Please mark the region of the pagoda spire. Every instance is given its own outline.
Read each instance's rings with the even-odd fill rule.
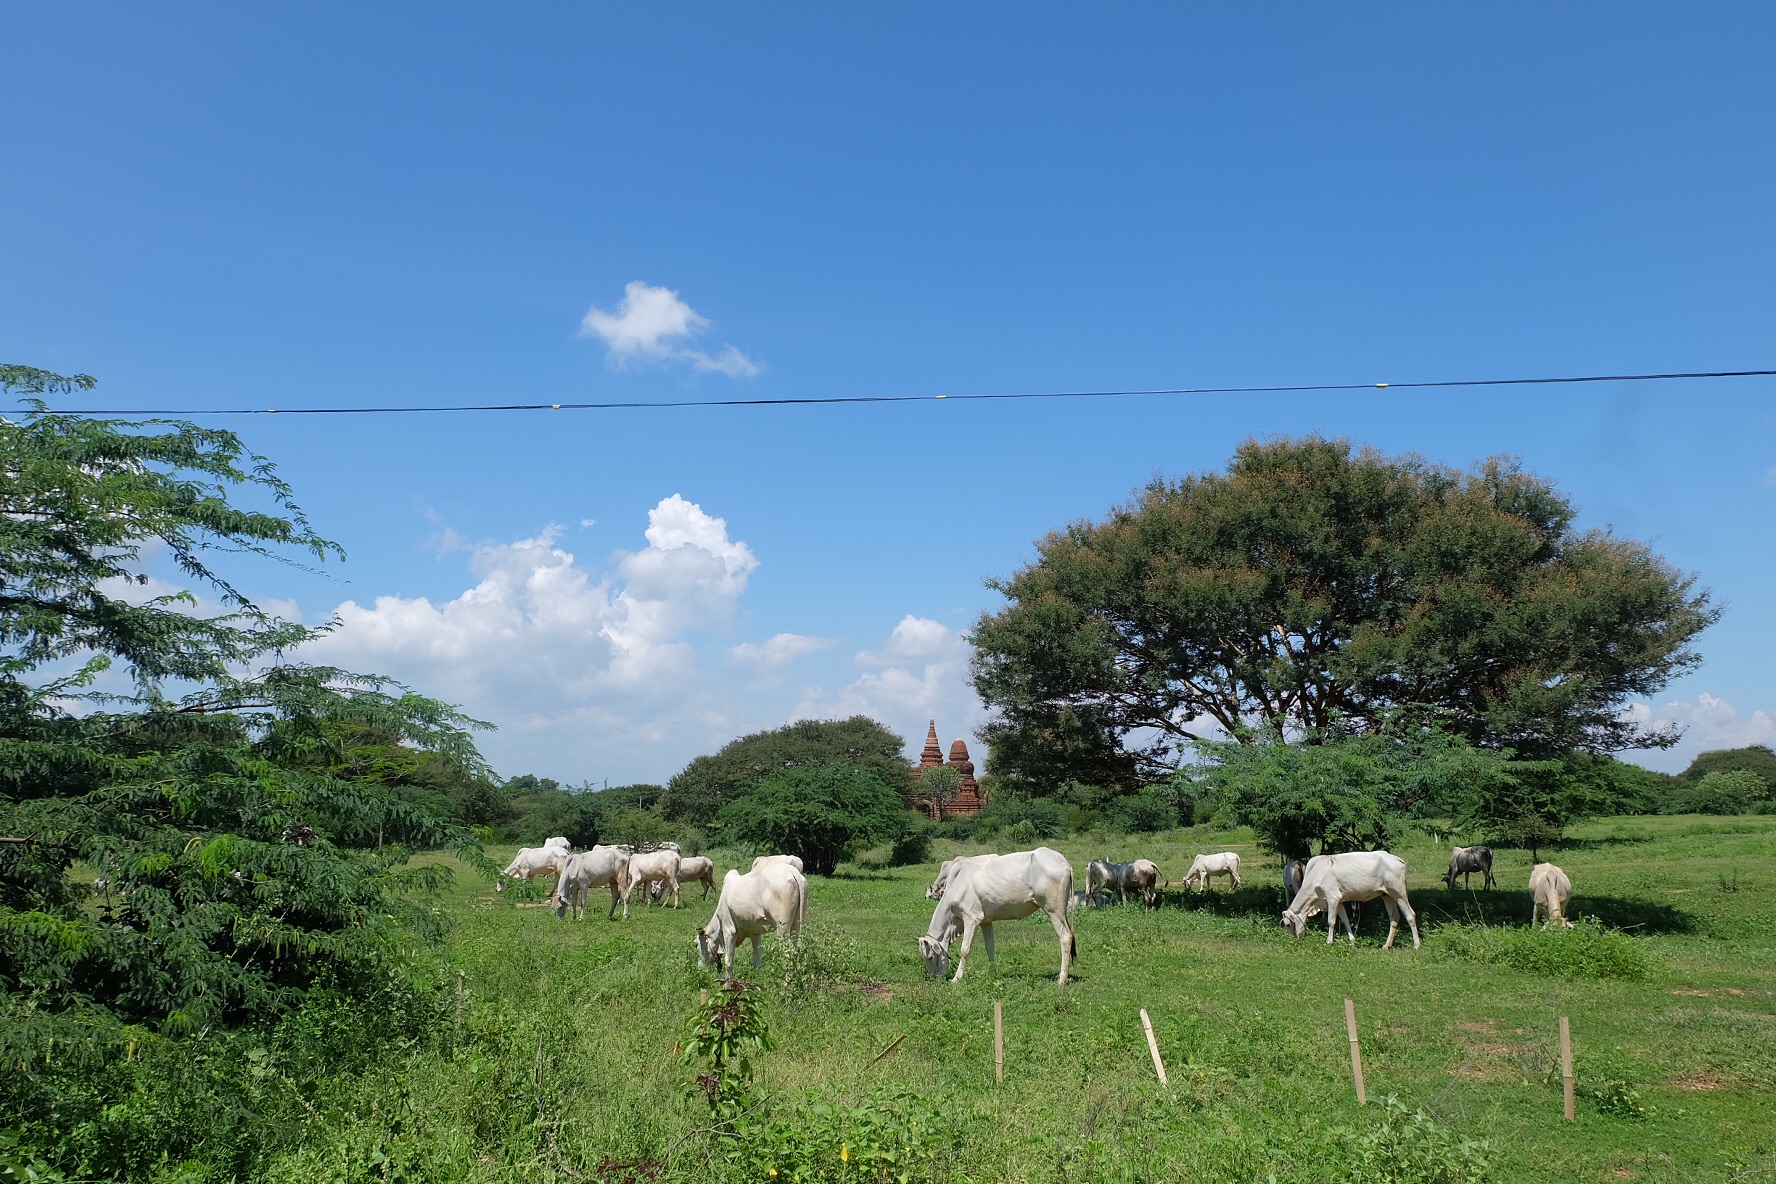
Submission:
[[[922,751],[917,774],[922,775],[926,770],[944,764],[944,757],[935,728],[935,719],[930,724],[924,747]]]

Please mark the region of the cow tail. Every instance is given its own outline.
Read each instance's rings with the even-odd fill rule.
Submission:
[[[805,924],[807,894],[807,881],[803,877],[798,887],[797,914],[797,931],[798,939],[801,935]]]

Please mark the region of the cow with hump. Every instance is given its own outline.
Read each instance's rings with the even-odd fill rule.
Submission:
[[[1324,910],[1328,916],[1328,944],[1333,943],[1338,919],[1342,919],[1352,945],[1355,941],[1354,929],[1344,903],[1383,899],[1391,922],[1385,948],[1392,948],[1402,911],[1410,927],[1415,950],[1421,945],[1414,912],[1407,897],[1405,861],[1384,850],[1316,856],[1304,867],[1301,887],[1282,916],[1282,925],[1296,938],[1303,936],[1309,917]]]
[[[747,874],[730,868],[724,876],[713,916],[696,934],[696,946],[701,964],[732,975],[738,943],[751,939],[754,969],[762,964],[761,935],[774,931],[792,938],[799,936],[805,919],[807,883],[800,870],[784,859],[759,859]]]
[[[931,977],[942,977],[948,969],[950,944],[960,935],[961,945],[952,982],[962,978],[977,929],[984,934],[990,967],[994,961],[993,924],[998,921],[1021,919],[1041,910],[1047,914],[1059,940],[1062,957],[1058,982],[1065,985],[1077,946],[1067,913],[1073,890],[1073,870],[1064,855],[1043,846],[1029,852],[969,857],[954,862],[926,935],[918,939],[922,958]]]
[[[1538,918],[1543,918],[1543,930],[1556,923],[1566,928],[1573,928],[1572,923],[1565,915],[1572,889],[1571,882],[1563,870],[1556,865],[1544,862],[1533,866],[1529,884],[1532,896],[1532,927]]]
[[[611,908],[607,918],[614,917],[624,877],[632,851],[627,845],[619,847],[596,845],[587,850],[563,855],[557,866],[556,890],[549,902],[558,918],[565,915],[571,909],[575,920],[582,919],[590,889],[601,886],[609,887],[611,897]]]

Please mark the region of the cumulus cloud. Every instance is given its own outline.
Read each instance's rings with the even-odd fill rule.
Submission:
[[[635,280],[626,285],[625,294],[614,313],[594,306],[581,321],[580,335],[602,339],[607,348],[607,362],[618,370],[636,361],[676,361],[688,363],[697,370],[721,373],[736,377],[749,377],[760,373],[761,367],[730,343],[714,354],[691,347],[690,342],[706,330],[710,323],[671,289]]]
[[[427,597],[379,596],[368,606],[349,599],[336,610],[340,627],[304,648],[306,658],[389,674],[521,733],[568,729],[630,742],[659,740],[688,718],[694,721],[709,710],[708,694],[696,684],[697,661],[691,634],[728,625],[757,560],[746,543],[730,538],[726,522],[675,493],[650,509],[645,548],[619,555],[612,571],[589,571],[560,542],[561,531],[553,526],[528,539],[478,544],[469,550],[473,586],[440,604]],[[687,740],[702,742],[701,728]]]
[[[1626,718],[1643,727],[1659,728],[1675,725],[1684,731],[1678,750],[1692,755],[1702,751],[1770,743],[1776,739],[1776,719],[1766,710],[1753,710],[1748,716],[1723,698],[1705,692],[1692,699],[1675,699],[1656,706],[1643,703],[1631,704],[1626,710]]]
[[[731,647],[729,653],[735,661],[769,667],[782,667],[799,658],[831,647],[836,643],[835,639],[815,637],[784,632],[775,635],[762,643],[744,643]]]
[[[964,636],[937,621],[908,614],[894,628],[880,649],[857,653],[855,662],[870,669],[836,692],[817,687],[806,691],[791,715],[793,719],[843,717],[859,713],[874,717],[905,737],[911,750],[922,744],[928,720],[935,719],[945,737],[969,737],[985,718],[986,711],[967,679],[970,646]],[[975,752],[976,765],[981,765],[985,753]]]

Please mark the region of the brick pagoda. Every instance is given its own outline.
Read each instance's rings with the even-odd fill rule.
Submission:
[[[944,812],[948,815],[974,815],[984,808],[986,802],[974,773],[974,768],[964,739],[957,738],[951,746],[947,763],[944,758],[935,727],[935,720],[931,720],[915,777],[921,777],[929,769],[947,764],[960,775],[961,784],[955,799],[946,806]],[[934,803],[928,801],[921,803],[935,818],[938,812]]]

